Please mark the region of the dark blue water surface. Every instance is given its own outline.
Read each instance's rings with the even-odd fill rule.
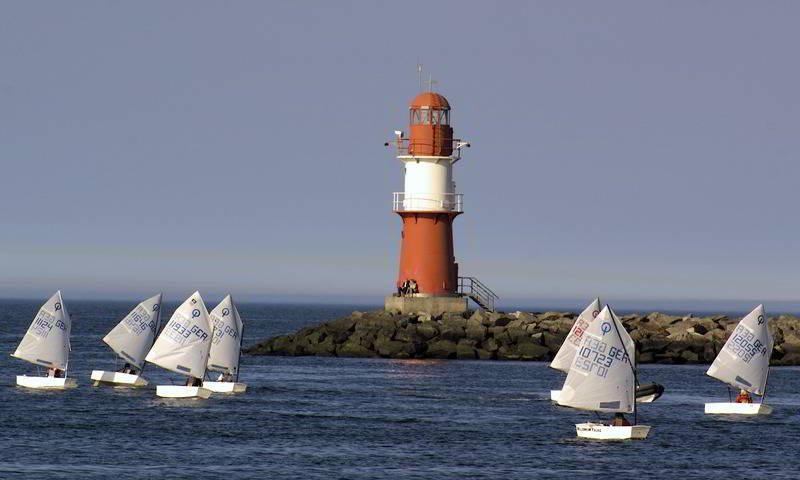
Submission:
[[[40,392],[15,387],[15,374],[35,372],[35,367],[10,357],[40,305],[36,302],[0,301],[0,425],[0,478],[41,479],[76,478],[144,478],[439,479],[636,478],[646,474],[661,478],[800,478],[796,461],[800,431],[800,369],[793,367],[772,368],[767,399],[776,412],[763,418],[726,418],[703,415],[703,402],[727,400],[726,388],[703,374],[704,366],[641,366],[641,380],[663,383],[668,389],[660,401],[640,407],[640,423],[652,425],[651,437],[645,441],[605,442],[576,440],[574,424],[595,418],[594,414],[556,407],[549,402],[549,389],[560,387],[564,375],[539,362],[413,361],[332,358],[243,356],[241,380],[249,385],[246,394],[213,396],[207,400],[158,400],[153,389],[125,390],[90,386],[90,370],[114,368],[114,357],[100,339],[137,303],[73,302],[66,301],[73,320],[69,376],[79,379],[79,387],[68,391]],[[366,307],[259,305],[239,305],[245,324],[245,345]],[[180,381],[180,377],[150,365],[144,371],[151,384]],[[172,313],[174,305],[165,305],[165,313]]]

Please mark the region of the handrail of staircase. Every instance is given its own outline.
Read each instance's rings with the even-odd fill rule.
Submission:
[[[477,297],[477,300],[482,304],[481,306],[490,311],[494,312],[494,303],[500,297],[475,277],[459,277],[459,293]]]

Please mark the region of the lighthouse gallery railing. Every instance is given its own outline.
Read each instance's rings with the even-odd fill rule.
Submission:
[[[407,211],[411,210],[434,211],[450,211],[459,213],[463,213],[463,194],[459,193],[422,193],[406,194],[406,192],[393,192],[393,211]]]

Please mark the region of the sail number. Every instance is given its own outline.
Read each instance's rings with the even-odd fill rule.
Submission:
[[[579,370],[589,374],[593,373],[600,377],[605,378],[615,361],[629,363],[629,359],[627,353],[622,349],[609,345],[601,340],[590,337],[585,340],[585,344],[580,348],[575,358],[574,367]]]
[[[766,345],[744,326],[738,325],[731,340],[725,344],[725,348],[730,350],[731,353],[741,358],[745,363],[749,363],[750,360],[757,355],[767,355],[767,350]]]
[[[589,326],[589,323],[579,317],[574,326],[567,339],[568,342],[572,344],[576,347],[580,346],[581,339],[584,332]]]
[[[54,321],[55,316],[43,310],[41,310],[33,322],[30,328],[32,336],[33,335],[40,338],[47,338],[47,337],[54,326],[65,332],[66,330],[66,324],[60,319]]]
[[[201,341],[205,341],[208,337],[208,333],[197,325],[192,323],[188,318],[176,313],[165,328],[168,338],[171,338],[175,342],[183,346],[192,339],[198,338]]]
[[[220,322],[215,322],[214,329],[214,336],[212,340],[213,344],[218,344],[226,335],[231,337],[235,340],[238,339],[239,334],[238,334],[237,330],[233,328],[229,325],[220,325],[224,322],[218,321]]]
[[[125,322],[128,327],[134,334],[139,335],[148,330],[154,332],[155,334],[156,326],[150,314],[145,308],[140,305],[126,318]]]

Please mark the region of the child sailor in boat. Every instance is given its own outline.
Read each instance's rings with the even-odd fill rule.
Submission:
[[[630,422],[626,419],[622,413],[618,412],[619,413],[615,413],[615,415],[612,420],[610,424],[612,426],[631,426]]]
[[[126,363],[120,371],[122,373],[131,374],[135,374],[136,370],[134,366],[133,367],[130,363]]]
[[[752,403],[752,399],[750,395],[746,390],[742,389],[741,389],[735,400],[735,403]]]

